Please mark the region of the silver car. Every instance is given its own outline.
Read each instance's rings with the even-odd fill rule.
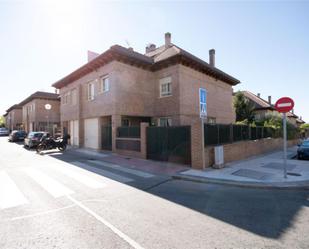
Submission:
[[[9,130],[6,128],[0,128],[0,136],[8,136],[9,134]]]

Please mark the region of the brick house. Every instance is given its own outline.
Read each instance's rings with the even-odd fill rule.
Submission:
[[[278,112],[277,112],[272,101],[272,100],[271,96],[268,96],[268,100],[263,99],[259,93],[256,95],[252,93],[249,91],[241,91],[247,99],[249,99],[252,104],[253,104],[255,109],[254,110],[255,120],[259,120],[263,119],[269,115],[282,115]],[[293,109],[292,111],[287,113],[287,120],[292,124],[297,127],[297,124],[298,116],[294,114],[294,113]]]
[[[52,85],[60,90],[61,102],[61,122],[63,129],[71,134],[71,141],[73,145],[96,149],[102,149],[103,127],[111,126],[112,145],[111,149],[116,152],[116,129],[120,126],[136,126],[143,122],[160,126],[171,126],[188,125],[193,126],[201,131],[199,115],[199,87],[207,88],[207,109],[209,122],[232,123],[236,120],[232,105],[233,91],[232,86],[237,85],[239,81],[215,67],[215,51],[210,49],[210,64],[204,61],[171,43],[171,34],[166,32],[164,45],[157,48],[154,44],[147,45],[145,54],[141,54],[130,48],[126,48],[116,45],[89,61],[84,65]],[[192,152],[194,146],[202,146],[199,140],[192,144]],[[201,134],[196,132],[200,140]],[[196,136],[192,130],[192,137]]]
[[[5,118],[6,122],[6,126],[10,131],[14,130],[18,130],[23,128],[22,125],[22,108],[19,104],[15,104],[8,109],[7,108]]]
[[[38,91],[34,93],[28,97],[19,104],[22,108],[22,120],[23,126],[26,132],[37,131],[48,131],[53,135],[60,127],[60,99],[58,94]],[[45,108],[46,103],[50,105],[51,109],[49,110]]]

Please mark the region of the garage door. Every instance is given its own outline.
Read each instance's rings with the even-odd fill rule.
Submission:
[[[71,135],[71,140],[70,138],[71,145],[75,146],[79,146],[79,127],[78,120],[72,120],[74,121],[70,121],[70,130],[69,134]]]
[[[99,119],[86,119],[84,120],[85,138],[84,136],[85,142],[85,147],[87,148],[98,149],[99,147]]]

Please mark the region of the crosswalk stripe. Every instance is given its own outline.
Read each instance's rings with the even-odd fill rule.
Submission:
[[[102,161],[92,160],[88,160],[88,162],[101,166],[107,167],[113,169],[114,169],[127,173],[131,174],[144,178],[151,178],[155,176],[149,173],[143,172],[133,169],[125,168],[119,165],[106,162]]]
[[[25,196],[23,194],[18,188],[16,184],[14,182],[9,176],[6,172],[2,171],[1,173],[0,171],[0,208],[2,209],[9,208],[29,203]]]
[[[76,162],[72,162],[72,164],[83,168],[102,175],[117,181],[120,182],[125,183],[134,181],[133,180],[133,179],[123,176],[118,175],[102,169],[100,169],[93,167],[90,166],[85,163],[80,162],[78,161],[74,161]]]
[[[86,172],[80,172],[82,173],[77,172],[74,170],[66,167],[66,165],[53,165],[52,169],[54,169],[83,184],[91,188],[101,188],[106,186],[107,185],[103,183],[85,175]],[[82,171],[86,171],[87,170],[79,169]],[[71,165],[70,167],[72,167]]]
[[[28,168],[23,170],[36,182],[54,197],[56,198],[74,193],[74,192],[62,184],[52,178],[44,173],[32,168]]]

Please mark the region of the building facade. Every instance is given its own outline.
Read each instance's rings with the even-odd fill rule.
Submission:
[[[19,105],[16,104],[12,106],[7,110],[6,111],[6,117],[5,115],[6,122],[6,126],[10,131],[15,130],[19,130],[23,129],[22,120],[22,107]]]
[[[22,120],[23,126],[26,132],[39,131],[47,131],[54,135],[54,134],[58,132],[60,128],[60,102],[59,95],[54,93],[44,92],[36,92],[28,97],[19,104],[22,108]]]
[[[205,62],[171,43],[171,36],[168,32],[165,36],[165,44],[157,48],[152,44],[147,46],[145,54],[136,53],[132,48],[125,48],[118,45],[113,46],[107,51],[96,57],[83,66],[52,85],[56,88],[60,89],[61,103],[60,111],[63,130],[70,133],[72,145],[96,149],[104,149],[104,131],[110,126],[112,141],[111,149],[116,151],[116,131],[119,126],[136,126],[143,122],[153,125],[162,126],[201,125],[199,114],[199,88],[205,88],[207,92],[207,109],[209,122],[232,123],[236,120],[232,104],[233,94],[232,86],[239,84],[238,80],[216,68],[214,64],[214,50],[210,51],[210,63]]]

